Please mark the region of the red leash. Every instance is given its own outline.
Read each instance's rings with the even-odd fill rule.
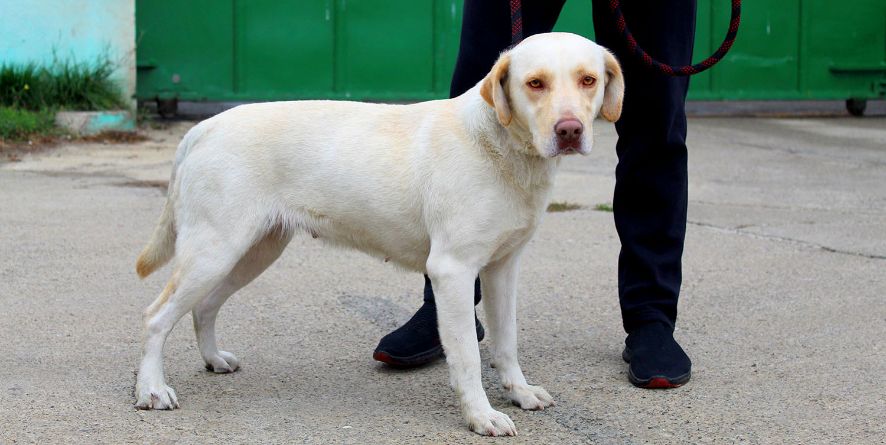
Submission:
[[[616,21],[617,29],[628,44],[628,50],[634,57],[644,65],[666,75],[675,76],[687,76],[697,74],[706,70],[718,63],[725,56],[732,46],[736,37],[739,28],[741,12],[741,0],[731,0],[732,5],[730,25],[724,40],[718,49],[709,57],[695,65],[677,66],[668,65],[654,59],[640,47],[627,26],[621,9],[619,0],[609,0],[609,7]],[[523,40],[522,7],[522,0],[510,0],[512,44],[516,44]]]

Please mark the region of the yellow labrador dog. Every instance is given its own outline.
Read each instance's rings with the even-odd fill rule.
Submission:
[[[319,239],[394,261],[409,269],[427,273],[435,289],[441,338],[450,371],[450,378],[469,429],[484,435],[516,435],[513,421],[490,405],[481,383],[481,361],[474,325],[473,290],[475,276],[480,275],[495,368],[511,401],[525,409],[543,409],[555,403],[545,389],[527,384],[517,359],[516,288],[519,258],[543,217],[562,155],[589,153],[592,146],[591,127],[598,113],[611,122],[619,118],[625,85],[618,62],[605,48],[575,34],[553,33],[533,36],[501,55],[486,78],[458,98],[406,105],[391,105],[326,101],[278,102],[240,106],[202,122],[187,133],[177,149],[167,200],[154,234],[137,261],[137,273],[143,278],[175,256],[171,279],[157,299],[146,309],[144,351],[135,389],[138,409],[172,409],[179,406],[174,390],[165,384],[162,357],[165,340],[179,319],[191,310],[201,354],[208,368],[222,374],[238,369],[239,359],[217,347],[214,326],[218,310],[231,295],[262,273],[281,253],[294,233],[304,231]]]

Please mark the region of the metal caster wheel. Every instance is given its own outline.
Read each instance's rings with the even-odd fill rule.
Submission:
[[[160,116],[167,119],[176,117],[178,102],[177,98],[171,98],[169,99],[157,99],[157,111]]]
[[[864,115],[867,103],[867,100],[863,99],[846,99],[846,108],[849,113],[853,116],[859,117]]]

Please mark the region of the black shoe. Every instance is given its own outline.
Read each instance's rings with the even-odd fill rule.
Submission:
[[[402,368],[412,368],[430,363],[444,356],[437,327],[436,307],[434,303],[425,302],[409,321],[399,328],[382,338],[373,355],[374,359],[392,366]],[[479,320],[475,318],[478,341],[482,341],[485,336],[485,331]]]
[[[626,346],[621,357],[629,364],[628,378],[630,382],[638,387],[650,389],[662,389],[679,387],[689,381],[691,374],[691,361],[678,343],[674,340],[672,328],[664,324],[655,322],[641,326],[630,333],[625,341]]]

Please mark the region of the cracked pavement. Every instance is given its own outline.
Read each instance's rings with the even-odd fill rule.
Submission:
[[[530,382],[543,385],[559,403],[545,412],[524,412],[508,404],[488,363],[484,361],[484,380],[492,406],[512,416],[520,435],[509,443],[881,443],[886,434],[886,350],[886,117],[779,119],[745,118],[696,118],[690,120],[690,199],[683,288],[677,336],[694,361],[692,381],[682,388],[662,392],[631,387],[620,354],[624,339],[616,296],[616,261],[619,245],[610,214],[593,208],[612,199],[615,136],[612,125],[597,121],[594,154],[564,160],[553,199],[581,204],[580,210],[549,214],[522,260],[519,310],[521,363]],[[241,358],[242,370],[228,376],[204,371],[189,319],[182,320],[170,336],[165,353],[168,382],[178,393],[182,408],[173,412],[136,411],[132,406],[134,374],[140,355],[141,313],[161,289],[169,273],[168,267],[140,282],[132,267],[160,212],[174,148],[191,123],[179,122],[146,131],[149,141],[132,144],[68,144],[0,165],[0,348],[0,443],[64,442],[115,443],[489,443],[464,427],[442,362],[409,372],[385,368],[370,359],[378,338],[407,319],[421,301],[422,278],[356,252],[327,247],[308,236],[297,237],[276,264],[222,308],[218,325],[220,344]]]

